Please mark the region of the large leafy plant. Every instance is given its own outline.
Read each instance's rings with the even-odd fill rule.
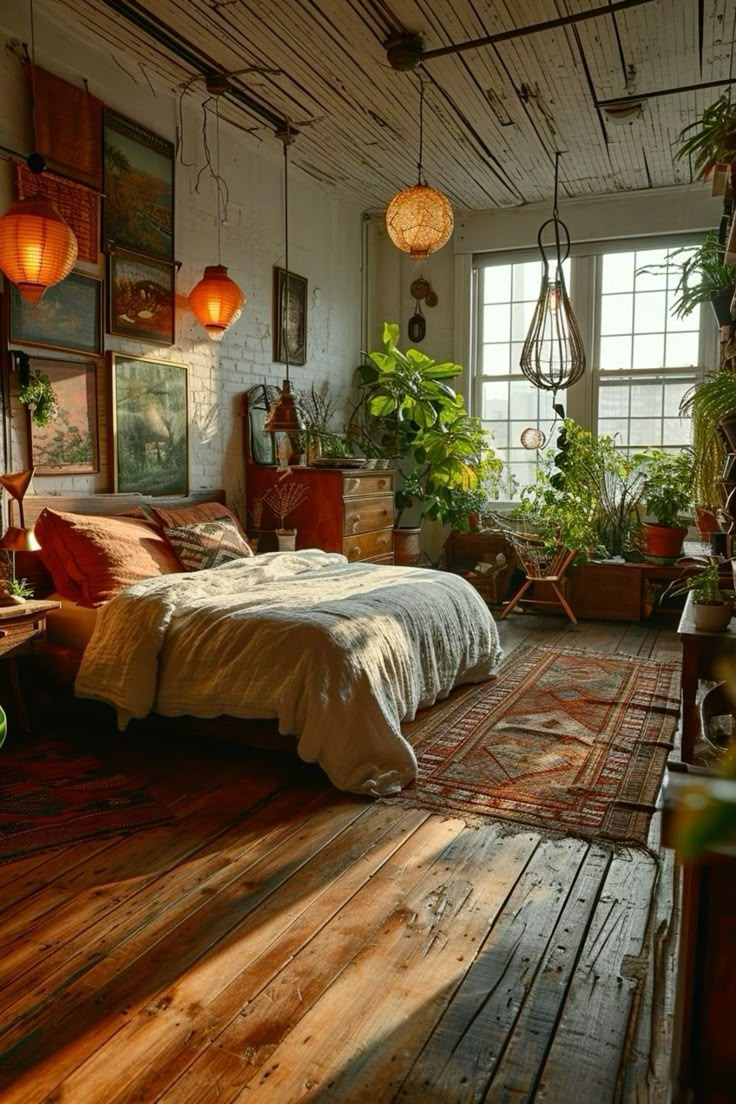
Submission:
[[[711,302],[719,293],[736,285],[736,267],[724,263],[724,252],[716,234],[710,231],[698,247],[682,246],[667,253],[663,262],[643,267],[636,274],[649,274],[664,271],[680,271],[672,305],[672,312],[680,319],[687,317],[701,304]]]
[[[597,437],[570,419],[563,422],[563,444],[560,453],[547,452],[533,483],[522,489],[520,504],[514,509],[514,515],[543,536],[550,548],[558,541],[577,552],[575,563],[583,563],[591,556],[615,556],[624,553],[633,546],[639,523],[637,510],[644,486],[644,477],[637,464],[618,448],[614,439],[608,436]]]
[[[688,392],[681,403],[680,411],[685,416],[690,416],[692,420],[693,474],[693,499],[697,505],[713,508],[721,501],[720,479],[725,457],[725,449],[718,430],[720,419],[736,413],[736,373],[722,370],[707,377],[702,383]]]
[[[647,513],[656,519],[656,524],[666,527],[679,527],[681,523],[681,515],[692,505],[692,486],[694,463],[692,449],[684,449],[675,453],[668,453],[660,449],[651,449],[635,455],[632,459],[643,471],[645,478],[643,497]]]
[[[418,506],[420,518],[451,521],[456,513],[456,495],[470,492],[499,477],[503,466],[494,453],[479,420],[466,411],[463,400],[447,382],[462,373],[462,366],[450,361],[440,363],[416,348],[398,349],[399,328],[397,324],[385,323],[383,329],[383,350],[369,353],[366,361],[359,369],[365,415],[356,434],[388,455],[402,462],[403,479],[396,493],[397,526],[407,508]]]

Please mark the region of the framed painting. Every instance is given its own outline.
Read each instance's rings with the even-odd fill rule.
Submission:
[[[288,290],[286,286],[286,269],[274,267],[274,360],[279,363],[286,363],[286,348],[288,342],[288,358],[291,365],[305,365],[307,355],[307,279],[289,271],[288,278]]]
[[[112,466],[115,492],[137,492],[154,496],[186,494],[188,490],[188,394],[186,365],[117,353],[110,355],[111,369],[112,423]]]
[[[103,240],[119,247],[170,260],[174,259],[174,148],[172,143],[137,123],[107,108],[104,117],[104,175]]]
[[[58,414],[47,426],[38,426],[28,417],[30,464],[39,476],[95,473],[99,471],[97,384],[97,362],[92,360],[31,359],[30,370],[43,372],[48,378],[56,395]]]
[[[101,283],[96,279],[73,272],[59,283],[47,289],[42,299],[36,304],[29,303],[20,294],[16,286],[9,283],[9,342],[15,344],[97,355],[102,352],[101,301]]]
[[[107,263],[108,270],[107,295],[108,332],[112,335],[137,339],[164,345],[173,345],[175,337],[175,263],[116,249],[108,254]]]

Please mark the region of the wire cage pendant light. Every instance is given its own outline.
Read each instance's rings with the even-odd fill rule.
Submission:
[[[228,275],[228,268],[221,264],[221,196],[222,181],[220,173],[219,112],[219,96],[215,98],[216,112],[216,171],[214,175],[217,187],[217,265],[209,265],[205,267],[202,279],[197,283],[188,296],[188,302],[192,312],[205,329],[209,337],[215,341],[220,341],[227,330],[239,317],[246,298],[239,286]]]
[[[450,203],[445,195],[422,181],[424,81],[420,80],[418,183],[400,191],[390,200],[386,212],[386,229],[394,245],[414,258],[425,258],[446,244],[453,232],[454,218]]]
[[[280,299],[277,323],[280,329],[281,345],[284,351],[285,369],[285,376],[279,396],[270,408],[264,422],[263,431],[267,433],[283,432],[288,435],[300,432],[304,427],[291,387],[289,375],[290,363],[290,344],[288,328],[288,318],[290,302],[289,237],[288,169],[288,147],[294,139],[288,119],[283,129],[278,131],[275,136],[283,142],[284,170],[284,276],[283,291]]]
[[[568,388],[581,379],[585,371],[586,359],[581,332],[570,303],[566,287],[563,267],[570,251],[570,235],[565,223],[559,218],[558,209],[559,152],[557,152],[555,162],[554,204],[552,217],[540,227],[537,239],[543,264],[543,271],[539,296],[521,354],[520,365],[523,373],[537,388],[553,392],[553,399],[557,392]],[[544,231],[551,225],[554,229],[554,255],[551,262],[543,242]]]

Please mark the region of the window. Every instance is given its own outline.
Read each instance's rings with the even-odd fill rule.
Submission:
[[[624,251],[610,249],[591,256],[580,253],[565,263],[565,276],[573,307],[585,339],[588,367],[583,381],[557,397],[571,417],[599,433],[613,435],[629,452],[652,446],[674,449],[689,443],[689,421],[679,416],[680,400],[703,375],[708,335],[716,330],[705,309],[680,320],[672,312],[678,273],[657,267],[677,241],[654,248],[635,245]],[[542,452],[523,448],[520,435],[527,426],[541,430],[548,445],[553,446],[555,417],[550,393],[537,390],[522,374],[518,361],[540,289],[542,266],[536,251],[506,259],[478,258],[475,268],[475,353],[472,405],[486,429],[492,432],[494,447],[506,466],[508,499],[516,497],[518,487],[532,480]],[[584,293],[576,298],[576,282]],[[712,362],[716,364],[714,339]]]

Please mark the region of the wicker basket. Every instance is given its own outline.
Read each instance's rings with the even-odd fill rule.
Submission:
[[[396,528],[393,537],[394,561],[395,565],[410,566],[417,566],[421,560],[422,554],[420,540],[421,529],[417,528]]]

